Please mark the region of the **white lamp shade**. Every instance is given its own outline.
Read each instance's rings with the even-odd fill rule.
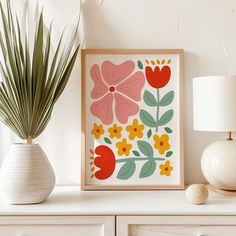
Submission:
[[[236,76],[208,76],[204,77],[198,77],[193,79],[193,111],[194,129],[204,131],[236,131]]]

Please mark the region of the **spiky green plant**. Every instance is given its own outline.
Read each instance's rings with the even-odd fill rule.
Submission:
[[[52,113],[53,107],[63,91],[69,78],[79,50],[79,45],[75,45],[75,41],[79,22],[72,32],[66,44],[62,46],[63,33],[61,36],[54,54],[51,49],[51,26],[47,34],[44,29],[43,11],[36,23],[35,36],[32,53],[29,49],[29,33],[27,32],[24,37],[22,36],[18,16],[13,17],[10,2],[7,0],[7,8],[5,13],[0,0],[0,10],[3,29],[0,30],[0,48],[4,59],[0,62],[0,69],[2,80],[0,84],[0,115],[1,121],[11,129],[16,135],[30,143],[43,132],[49,121]],[[46,41],[43,36],[46,33]],[[52,60],[48,59],[52,56]]]

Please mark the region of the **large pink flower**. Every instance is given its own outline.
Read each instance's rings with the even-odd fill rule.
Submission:
[[[128,60],[121,64],[117,65],[114,64],[109,61],[102,62],[101,69],[96,63],[91,67],[90,74],[92,79],[94,83],[94,87],[91,93],[91,97],[96,100],[90,107],[92,114],[100,119],[105,125],[110,125],[113,121],[113,113],[114,113],[119,122],[124,124],[127,123],[129,116],[132,116],[138,113],[139,109],[137,102],[141,100],[141,90],[145,84],[144,74],[140,71],[133,73],[135,65],[132,61]]]

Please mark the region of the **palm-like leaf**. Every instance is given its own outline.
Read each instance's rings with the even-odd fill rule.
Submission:
[[[57,100],[63,91],[68,81],[78,53],[79,45],[73,51],[78,27],[78,23],[71,34],[67,44],[62,48],[62,34],[55,52],[52,56],[51,48],[51,27],[46,36],[46,43],[43,38],[44,33],[43,24],[44,24],[42,11],[38,20],[35,32],[35,37],[32,54],[29,50],[28,34],[26,33],[23,41],[18,17],[13,18],[10,4],[7,0],[7,12],[6,14],[0,1],[0,10],[3,29],[0,33],[0,46],[4,61],[0,61],[0,70],[3,80],[0,84],[0,117],[2,122],[6,125],[21,138],[26,140],[30,143],[43,132],[50,119],[53,108]],[[52,62],[48,62],[51,55],[52,57]]]

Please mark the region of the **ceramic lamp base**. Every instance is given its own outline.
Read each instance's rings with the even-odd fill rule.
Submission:
[[[209,183],[213,186],[219,189],[228,190],[236,190],[236,141],[226,140],[218,141],[213,143],[206,147],[202,154],[201,163],[202,172]]]

